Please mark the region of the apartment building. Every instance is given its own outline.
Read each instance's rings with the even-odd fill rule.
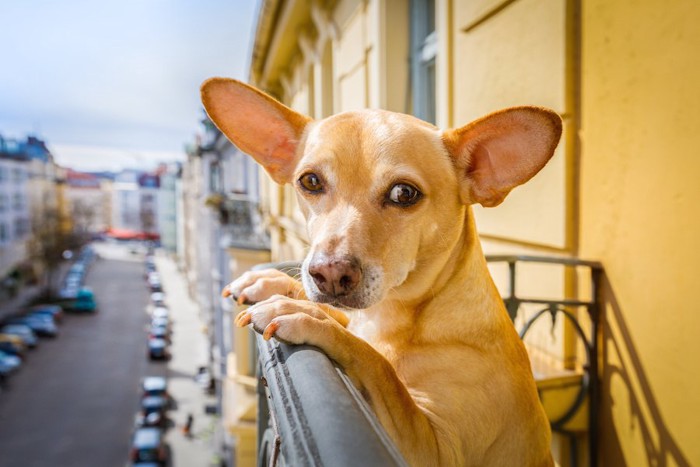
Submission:
[[[600,367],[599,447],[594,454],[606,465],[692,464],[700,461],[700,446],[695,441],[700,425],[693,413],[700,403],[696,388],[700,372],[697,363],[679,357],[700,353],[700,342],[693,333],[700,325],[692,306],[700,252],[694,241],[700,234],[700,222],[692,210],[700,201],[695,179],[700,163],[696,156],[697,135],[700,63],[695,59],[700,42],[700,4],[691,0],[638,2],[521,0],[466,1],[456,0],[348,0],[327,1],[263,0],[258,17],[250,67],[250,81],[293,108],[314,118],[365,107],[411,113],[442,128],[456,128],[492,111],[515,105],[538,105],[554,109],[564,120],[564,135],[552,160],[530,183],[513,191],[498,208],[473,207],[485,252],[593,259],[603,262],[602,321],[594,337],[601,344]],[[270,228],[272,261],[299,260],[308,241],[291,187],[278,187],[263,175],[261,189],[262,208]],[[518,293],[577,298],[590,286],[567,268],[531,268],[517,285]],[[560,322],[538,332],[543,350],[561,362],[581,360],[580,346],[571,342],[573,334]],[[571,456],[585,462],[586,433],[576,435],[580,454],[570,456],[567,436],[557,438],[553,447],[558,461],[567,465]],[[501,291],[507,292],[506,274],[493,271]]]
[[[17,293],[20,278],[18,272],[20,268],[26,267],[28,261],[27,252],[27,242],[31,234],[30,171],[32,160],[25,150],[26,143],[11,139],[5,139],[0,136],[0,297],[6,298]]]

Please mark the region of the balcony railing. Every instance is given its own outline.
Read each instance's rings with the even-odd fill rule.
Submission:
[[[555,417],[549,417],[552,430],[568,438],[570,445],[570,465],[574,466],[578,465],[578,437],[582,429],[587,432],[588,444],[588,464],[592,467],[597,466],[598,434],[599,381],[598,360],[599,356],[598,341],[600,321],[600,286],[603,268],[601,263],[573,258],[506,255],[491,255],[486,258],[489,263],[507,263],[508,270],[509,293],[503,298],[509,314],[514,321],[523,307],[528,305],[536,307],[537,311],[529,316],[519,330],[520,339],[525,339],[536,323],[547,317],[551,318],[552,328],[560,317],[567,322],[584,350],[583,358],[577,369],[560,372],[554,376],[543,374],[535,374],[541,396],[546,411],[550,405],[543,396],[548,380],[573,381],[577,387],[574,396],[567,398],[565,410],[559,410]],[[567,298],[547,299],[518,296],[516,292],[519,266],[525,263],[564,267],[577,274],[583,269],[587,270],[590,291],[587,299]],[[578,310],[586,310],[586,321],[579,318]],[[582,325],[583,321],[587,322],[588,332]],[[577,417],[577,423],[572,422]]]
[[[269,237],[263,225],[258,203],[250,199],[247,195],[225,194],[216,193],[207,199],[206,204],[215,211],[228,239],[228,243],[232,246],[250,249],[269,249]]]
[[[377,465],[407,465],[365,401],[342,370],[317,349],[309,346],[290,346],[274,340],[266,341],[256,334],[258,369],[257,466],[294,465],[332,465],[336,466]],[[585,361],[581,366],[582,374],[575,378],[575,396],[571,398],[570,406],[554,419],[550,419],[553,430],[569,437],[571,444],[571,465],[577,465],[578,459],[576,440],[578,433],[570,428],[572,419],[580,419],[581,412],[586,411],[584,419],[589,441],[589,465],[596,466],[598,394],[597,339],[600,313],[597,296],[602,267],[599,263],[566,258],[550,258],[523,256],[489,256],[488,261],[492,263],[507,263],[509,270],[510,293],[504,297],[506,306],[513,319],[524,305],[539,305],[544,307],[526,320],[520,332],[522,339],[542,316],[551,316],[553,324],[559,316],[571,323],[585,350]],[[515,294],[517,264],[534,263],[557,265],[572,268],[589,268],[591,277],[591,296],[589,300],[523,298]],[[576,307],[587,310],[590,330],[585,332],[575,312]],[[285,263],[284,271],[299,272]]]

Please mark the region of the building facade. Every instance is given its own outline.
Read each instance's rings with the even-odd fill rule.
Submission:
[[[131,169],[127,169],[115,175],[114,182],[110,184],[111,198],[111,225],[112,233],[118,236],[124,235],[139,238],[158,239],[160,235],[160,219],[159,208],[162,204],[160,185],[160,174],[152,173]]]
[[[160,193],[158,211],[158,221],[161,244],[162,247],[171,253],[176,253],[178,249],[178,201],[180,198],[178,194],[182,170],[181,163],[171,163],[173,164],[161,165],[156,172],[159,178]]]
[[[73,222],[73,226],[77,233],[87,239],[94,235],[108,230],[111,226],[111,195],[110,190],[111,180],[101,178],[94,174],[80,172],[67,168],[65,179],[65,194]]]
[[[34,158],[30,155],[28,149],[39,142],[34,138],[22,141],[0,137],[0,301],[14,296],[18,291],[24,278],[21,276],[34,275],[26,244],[31,237],[32,207],[32,186],[40,187],[39,179],[34,179],[34,171],[42,168],[47,164],[52,164],[52,159],[41,157],[46,155],[37,154]]]
[[[512,105],[537,105],[554,109],[564,120],[564,133],[553,159],[531,182],[514,190],[498,208],[473,207],[485,252],[587,258],[601,261],[605,269],[604,322],[598,338],[604,351],[601,358],[600,459],[605,465],[692,464],[700,462],[700,446],[694,441],[700,429],[700,421],[687,415],[700,407],[697,385],[700,367],[679,357],[699,354],[700,342],[695,336],[700,319],[690,306],[698,278],[694,271],[700,255],[694,241],[700,234],[700,222],[692,209],[700,200],[694,181],[700,165],[695,155],[700,88],[696,86],[700,65],[694,58],[700,45],[700,3],[688,0],[671,3],[651,0],[636,3],[557,0],[341,0],[320,2],[264,0],[261,4],[252,53],[249,81],[298,111],[315,118],[365,107],[411,113],[442,128],[457,128],[485,114]],[[271,233],[271,256],[274,261],[302,259],[307,242],[303,222],[290,187],[278,187],[263,175],[261,183],[261,204]],[[560,268],[547,270],[531,269],[516,286],[529,295],[577,297],[589,287],[577,275]],[[566,328],[560,324],[552,331],[558,339],[537,344],[558,361],[581,358]],[[561,439],[554,442],[558,460],[566,465],[568,455]],[[504,274],[493,272],[500,289],[506,289]],[[551,333],[548,329],[538,334],[543,339]]]
[[[188,281],[190,294],[198,305],[210,344],[210,370],[215,381],[219,410],[225,412],[233,406],[243,406],[239,398],[230,398],[235,386],[230,379],[230,358],[235,344],[231,328],[232,302],[221,297],[221,291],[233,278],[256,264],[269,261],[269,240],[260,209],[260,172],[255,162],[229,142],[209,120],[203,120],[203,133],[188,150],[188,157],[182,171],[184,263]],[[234,441],[226,430],[221,429],[216,438],[222,440],[221,449],[229,465],[237,465],[232,457]]]

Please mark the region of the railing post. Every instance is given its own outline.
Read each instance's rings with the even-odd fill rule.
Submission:
[[[508,261],[509,271],[509,296],[505,300],[506,308],[509,315],[512,321],[514,322],[517,315],[520,303],[516,296],[516,260]]]
[[[599,373],[599,340],[601,323],[602,289],[601,291],[602,268],[591,267],[591,273],[592,295],[592,303],[589,309],[592,329],[591,342],[591,367],[589,371],[592,376],[589,391],[589,421],[590,425],[589,442],[589,462],[591,467],[596,467],[598,464],[598,448],[599,426],[598,416],[599,410],[599,386],[600,382]]]

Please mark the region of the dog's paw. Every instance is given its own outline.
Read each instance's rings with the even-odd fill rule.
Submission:
[[[280,295],[276,295],[262,302],[256,304],[240,312],[235,319],[235,325],[242,327],[251,324],[254,330],[262,335],[267,340],[274,337],[281,341],[293,344],[308,344],[320,346],[318,338],[324,328],[338,326],[338,322],[334,319],[330,319],[329,314],[318,304],[308,301],[291,299]]]
[[[275,295],[281,295],[292,298],[301,299],[306,299],[301,283],[283,272],[276,269],[266,269],[258,271],[249,271],[243,274],[237,279],[226,286],[222,292],[222,297],[227,297],[231,296],[239,304],[248,304],[257,303],[267,299]]]

